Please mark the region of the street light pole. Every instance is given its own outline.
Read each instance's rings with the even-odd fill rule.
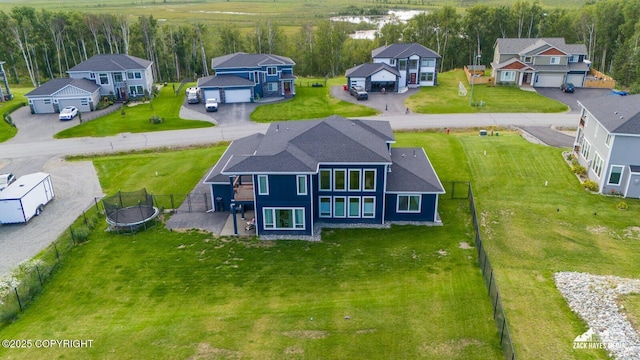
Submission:
[[[473,67],[472,72],[473,70],[473,74],[471,76],[471,89],[469,102],[469,106],[473,106],[473,95],[475,80],[476,75],[475,73],[478,62],[481,57],[482,56],[478,53],[474,52]]]

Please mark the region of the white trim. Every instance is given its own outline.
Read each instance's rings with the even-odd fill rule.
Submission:
[[[362,197],[358,196],[351,196],[347,197],[347,217],[350,218],[361,218],[362,202]],[[357,199],[358,201],[358,214],[356,215],[352,215],[351,212],[351,199]]]
[[[351,167],[348,171],[348,177],[347,175],[348,183],[347,187],[348,191],[358,191],[358,192],[362,191],[362,169],[351,169]],[[352,188],[351,185],[351,174],[357,172],[358,174],[358,187],[356,188]]]
[[[608,175],[607,181],[607,185],[610,185],[619,186],[622,184],[622,180],[624,173],[625,166],[623,165],[610,165]],[[613,169],[614,167],[618,167],[621,168],[619,179],[617,185],[616,183],[612,183],[610,182],[611,178],[611,174],[613,173]]]
[[[307,177],[306,175],[296,175],[296,187],[297,195],[306,195],[308,194]],[[303,181],[304,187],[304,191],[300,191],[300,179],[304,180]]]
[[[402,194],[397,194],[396,199],[396,212],[399,213],[421,213],[422,205],[422,196],[416,194],[404,193],[400,193]],[[418,210],[410,210],[410,205],[411,203],[410,198],[413,197],[418,197]],[[400,197],[404,197],[404,196],[408,197],[407,202],[407,210],[401,210],[400,207]]]
[[[318,186],[318,191],[332,191],[333,187],[332,186],[333,180],[332,182],[333,173],[332,169],[320,169],[318,172],[318,177],[319,181]],[[321,172],[328,172],[329,174],[329,182],[328,187],[325,188],[321,187],[323,185],[322,176]]]
[[[361,217],[364,218],[375,218],[376,212],[376,197],[374,196],[363,196],[362,199],[362,206]],[[373,199],[373,213],[370,215],[365,215],[365,200],[367,200],[368,199]]]
[[[263,207],[262,210],[263,214],[262,223],[262,227],[266,230],[306,230],[305,217],[305,207]],[[291,211],[292,220],[293,228],[283,227],[278,227],[276,219],[276,210],[287,210]],[[273,227],[266,227],[266,214],[267,210],[272,212]],[[302,224],[297,224],[295,214],[297,210],[302,210]],[[303,225],[300,227],[296,227],[296,225]]]
[[[269,195],[269,186],[268,175],[264,175],[260,174],[262,175],[257,175],[257,181],[258,185],[257,187],[258,195]],[[260,183],[261,179],[265,179],[266,192],[262,192],[261,185]]]
[[[347,210],[347,197],[345,196],[335,196],[333,197],[332,206],[332,214],[333,218],[347,218],[348,211]],[[342,199],[343,201],[343,215],[339,216],[336,215],[335,209],[336,203],[336,199]]]
[[[374,169],[369,169],[365,168],[362,172],[362,190],[363,192],[376,191],[377,189],[377,169],[373,168]],[[369,172],[373,172],[373,188],[371,189],[367,189],[366,186],[366,173]]]
[[[346,192],[348,188],[348,178],[347,173],[348,175],[348,169],[344,168],[334,168],[336,169],[332,169],[332,174],[333,188],[332,186],[333,191]],[[344,172],[343,179],[344,189],[337,189],[336,186],[336,172],[338,171],[342,171]]]
[[[319,218],[331,218],[333,215],[333,200],[331,196],[320,196],[318,197],[319,203],[318,201],[319,206],[318,213]],[[327,215],[327,213],[323,213],[322,210],[323,200],[328,200],[329,206],[329,211]]]

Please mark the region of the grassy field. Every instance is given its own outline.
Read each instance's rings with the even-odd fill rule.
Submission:
[[[133,133],[170,130],[195,128],[210,127],[214,125],[210,122],[179,119],[179,112],[184,100],[183,94],[175,95],[173,86],[163,86],[159,93],[150,103],[146,103],[124,107],[124,116],[120,110],[104,116],[92,121],[85,122],[79,125],[65,130],[55,135],[55,138],[67,138],[89,136],[98,137],[115,135],[120,133],[127,132]],[[156,115],[161,117],[165,120],[159,124],[152,123],[149,119]]]
[[[0,143],[12,138],[17,134],[18,129],[15,127],[10,125],[2,119],[2,115],[8,109],[16,104],[21,103],[27,104],[27,99],[23,96],[33,89],[32,88],[10,87],[11,93],[15,96],[12,100],[4,102],[0,102]]]
[[[168,231],[160,227],[132,236],[110,234],[98,229],[90,237],[90,241],[76,248],[36,302],[15,323],[0,330],[0,338],[38,338],[93,339],[93,348],[87,349],[0,349],[0,358],[30,359],[42,357],[87,358],[307,358],[312,359],[345,358],[387,359],[394,358],[499,359],[501,354],[485,287],[475,261],[475,250],[459,248],[460,241],[471,241],[467,201],[443,199],[440,204],[444,227],[424,227],[398,226],[387,230],[361,229],[326,231],[320,243],[291,241],[261,242],[249,239],[216,238],[200,232],[181,233]],[[135,172],[143,163],[146,169],[179,167],[206,153],[209,159],[219,156],[224,147],[150,154],[94,159],[105,191],[129,188],[122,169]],[[419,144],[442,150],[442,154],[431,157],[437,169],[450,161],[445,152],[461,150],[453,136],[406,133],[398,136],[401,146]],[[164,188],[167,179],[140,176],[139,183],[154,191],[182,191],[176,187]],[[469,167],[463,163],[457,167],[443,166],[442,171],[453,170],[452,177],[469,177]],[[185,183],[191,186],[203,175],[181,168]]]
[[[422,87],[418,93],[408,98],[405,102],[412,112],[430,114],[455,113],[506,113],[530,112],[547,113],[560,112],[568,110],[566,105],[533,92],[520,90],[518,87],[506,86],[474,85],[473,102],[483,101],[486,105],[482,106],[469,106],[469,99],[471,89],[462,70],[455,70],[438,74],[439,85],[435,87]],[[461,81],[469,91],[467,96],[458,96],[458,86]]]

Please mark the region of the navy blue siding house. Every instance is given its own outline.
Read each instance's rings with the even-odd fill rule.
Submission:
[[[241,209],[254,210],[257,236],[318,236],[322,227],[347,225],[380,226],[394,222],[405,223],[441,224],[438,215],[438,196],[445,192],[423,148],[392,148],[395,138],[388,122],[368,120],[352,120],[333,115],[327,119],[276,123],[271,124],[266,134],[255,134],[232,142],[204,181],[211,186],[211,195],[215,211],[230,211],[234,214]]]
[[[270,54],[250,54],[240,52],[213,58],[211,65],[216,74],[198,79],[197,87],[201,88],[203,99],[215,98],[222,103],[232,103],[249,102],[266,97],[291,97],[295,95],[295,77],[293,73],[294,62],[288,57]]]

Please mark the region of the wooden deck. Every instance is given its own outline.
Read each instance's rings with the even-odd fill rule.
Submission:
[[[254,199],[253,184],[241,184],[234,186],[234,197],[236,201],[254,201]]]

